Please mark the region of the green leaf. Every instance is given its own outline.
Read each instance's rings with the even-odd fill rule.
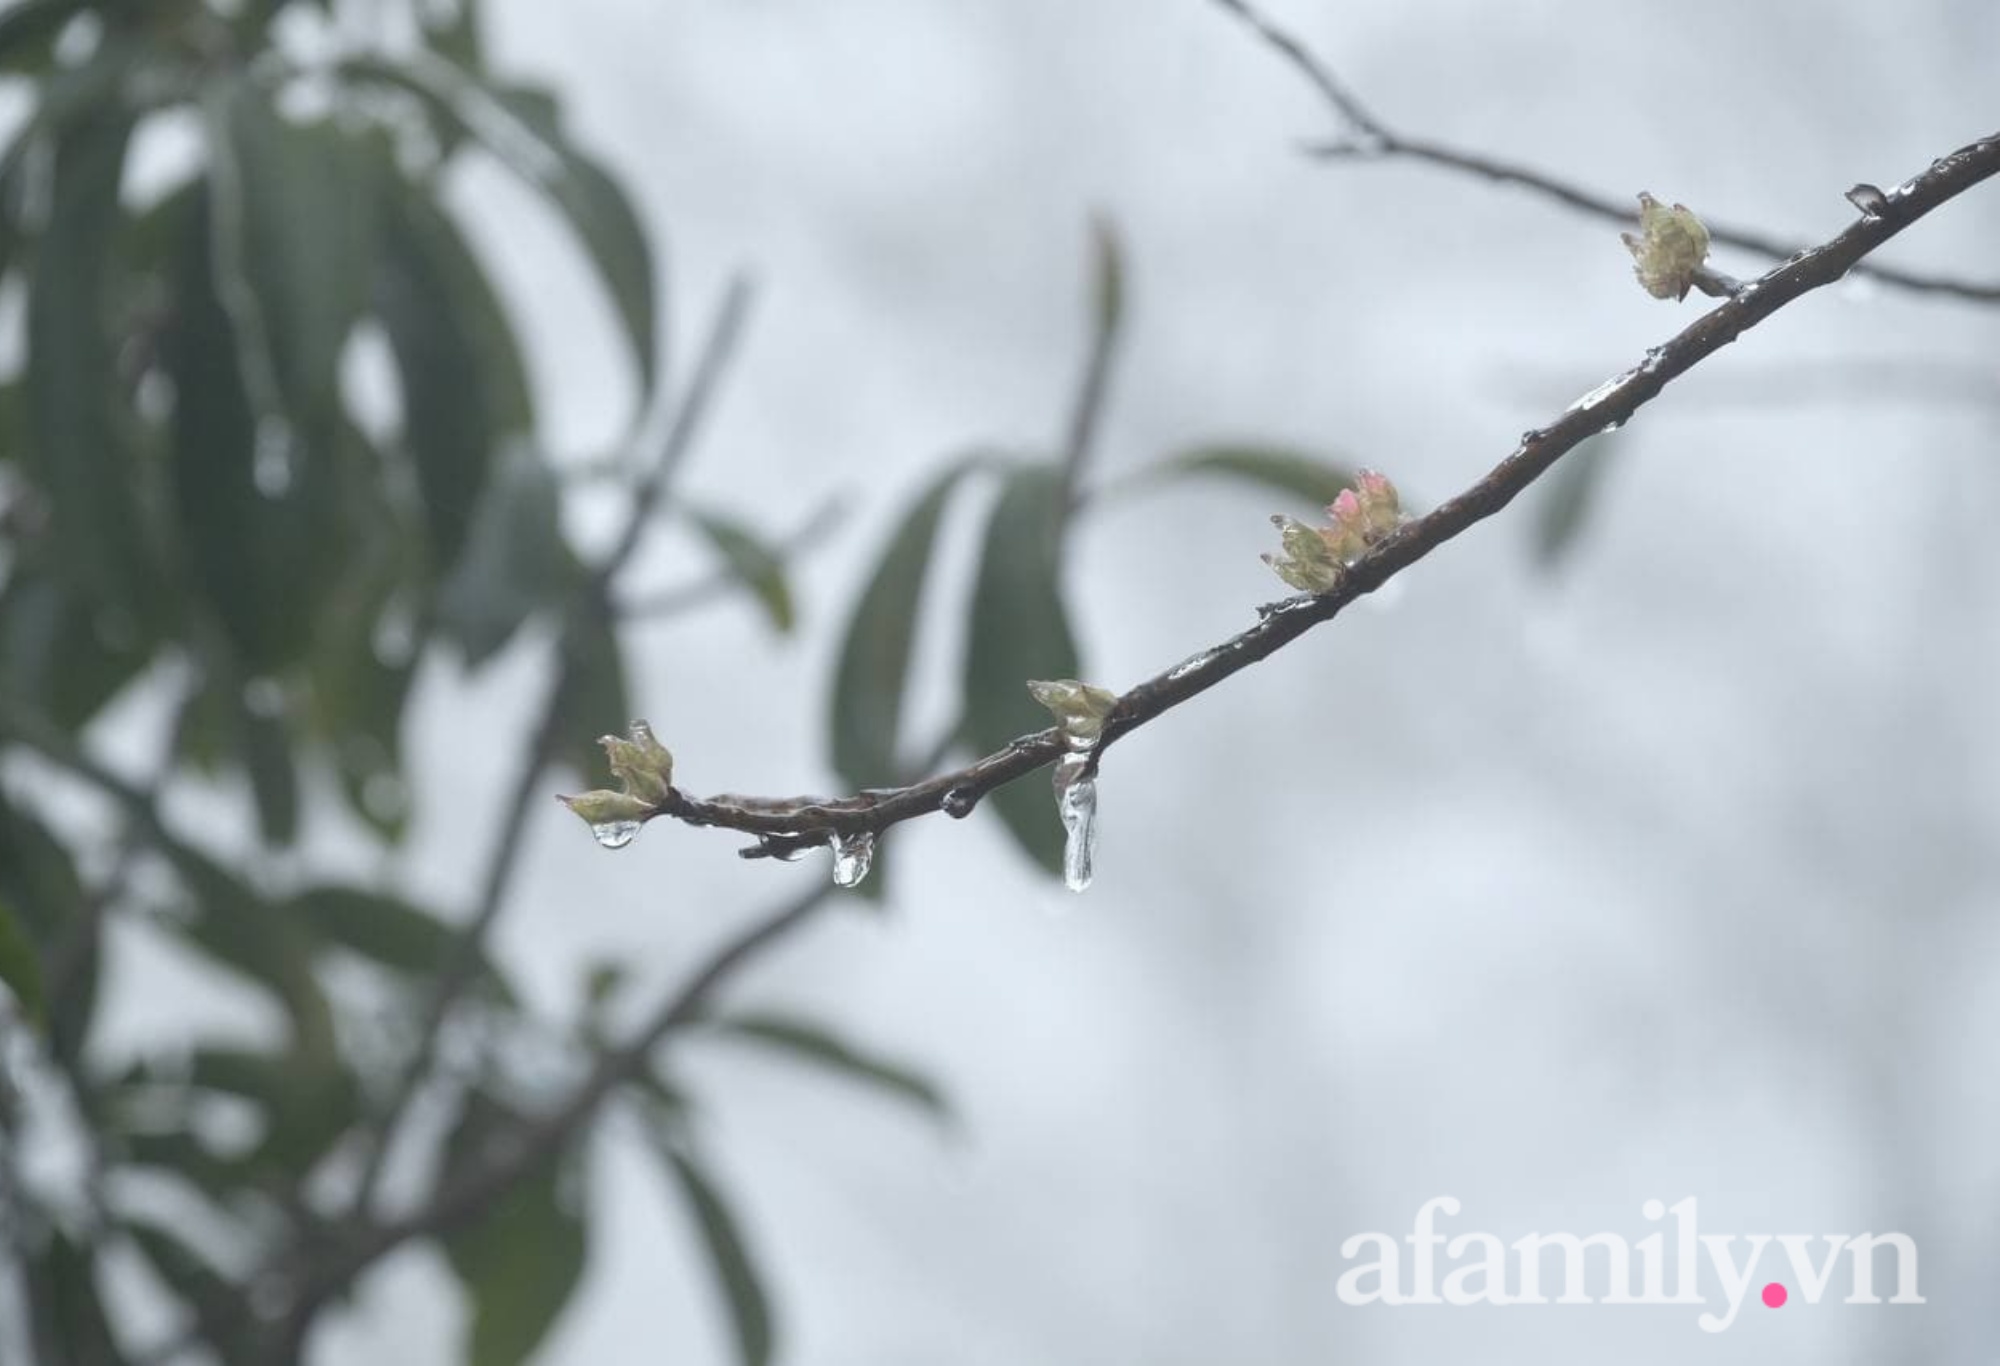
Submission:
[[[53,136],[53,182],[49,192],[49,224],[36,241],[28,291],[26,375],[28,390],[28,475],[48,498],[54,565],[65,582],[97,605],[116,607],[126,618],[125,630],[134,632],[159,592],[159,577],[149,565],[138,494],[140,479],[130,446],[114,415],[122,406],[116,370],[117,341],[110,326],[110,282],[115,234],[121,219],[119,191],[135,116],[114,100],[72,120]]]
[[[518,87],[488,92],[507,111],[528,127],[553,157],[553,164],[530,170],[528,179],[547,194],[568,220],[589,253],[622,320],[636,360],[640,390],[649,388],[656,363],[655,270],[646,230],[623,186],[597,162],[569,143],[556,117],[556,102],[544,92]],[[505,159],[509,156],[495,140],[487,145]]]
[[[551,758],[585,781],[593,781],[605,771],[605,756],[596,739],[604,734],[623,732],[633,716],[627,689],[622,650],[613,629],[600,610],[584,610],[572,613],[563,637],[561,655],[565,678],[561,705],[562,723]]]
[[[325,885],[301,891],[288,902],[283,913],[301,923],[315,941],[344,949],[420,982],[430,982],[457,953],[461,932],[416,904],[391,895],[349,886]],[[494,964],[484,960],[481,971],[500,1000],[512,1001],[512,994]]]
[[[1081,665],[1061,593],[1060,574],[1067,496],[1062,472],[1055,465],[1025,465],[1011,472],[991,515],[971,604],[970,635],[963,677],[964,739],[980,756],[999,750],[1017,737],[1048,729],[1049,716],[1027,692],[1028,679],[1081,678]],[[1025,852],[1055,875],[1061,873],[1064,837],[1047,784],[1031,778],[996,789],[984,804],[997,810]]]
[[[1124,256],[1121,240],[1115,228],[1108,220],[1100,219],[1092,224],[1092,275],[1095,322],[1101,339],[1115,336],[1122,326],[1126,298]]]
[[[1599,498],[1606,469],[1618,442],[1600,435],[1586,440],[1564,457],[1546,477],[1535,515],[1534,536],[1535,557],[1541,569],[1553,571],[1572,553]]]
[[[36,75],[47,69],[53,59],[53,46],[64,25],[85,7],[84,0],[22,0],[4,14],[0,14],[0,70]]]
[[[449,5],[419,6],[419,15],[427,40],[435,51],[458,67],[470,72],[480,72],[484,66],[484,41],[478,0],[453,0]]]
[[[656,271],[645,227],[621,184],[567,139],[560,124],[558,101],[546,91],[524,86],[493,88],[447,60],[437,59],[411,64],[372,61],[351,64],[353,74],[392,84],[416,96],[434,116],[447,121],[446,140],[455,132],[478,142],[519,177],[545,195],[569,223],[595,267],[620,318],[634,356],[641,390],[649,388],[656,364]]]
[[[1355,485],[1355,469],[1341,461],[1326,459],[1307,450],[1279,445],[1216,444],[1195,447],[1177,454],[1138,473],[1122,487],[1131,491],[1194,475],[1219,475],[1293,494],[1317,510],[1331,503],[1342,490]]]
[[[38,1027],[42,1025],[44,1008],[40,956],[24,922],[0,898],[0,986],[5,986],[13,995],[22,1015]]]
[[[27,1309],[31,1318],[37,1360],[71,1366],[119,1366],[125,1359],[118,1348],[97,1283],[94,1255],[88,1246],[74,1241],[59,1231],[52,1231],[44,1244],[27,1261]]]
[[[782,559],[767,542],[739,522],[721,515],[697,509],[690,512],[691,519],[719,554],[727,568],[760,602],[773,628],[787,634],[795,624],[794,606]]]
[[[472,1326],[465,1360],[469,1366],[515,1366],[529,1359],[557,1320],[582,1278],[588,1251],[588,1237],[580,1202],[563,1199],[563,1180],[583,1176],[575,1162],[553,1163],[513,1184],[478,1221],[445,1239],[444,1250],[472,1303]],[[486,1144],[517,1122],[495,1103],[476,1094],[471,1097],[447,1148],[455,1165],[479,1161]]]
[[[847,625],[834,684],[829,725],[834,769],[856,788],[891,785],[905,779],[899,757],[901,720],[923,590],[945,506],[961,480],[986,462],[963,459],[944,471],[907,511],[885,550]]]
[[[441,633],[462,651],[468,668],[477,668],[502,649],[531,614],[563,601],[582,574],[561,533],[559,484],[551,467],[529,445],[517,444],[510,448],[480,497],[462,557],[441,592],[438,604]]]
[[[664,1134],[656,1132],[656,1148],[686,1197],[715,1272],[728,1309],[738,1349],[738,1359],[745,1366],[768,1366],[774,1355],[775,1328],[769,1301],[759,1270],[743,1238],[736,1219],[722,1193],[692,1157]]]
[[[161,362],[175,389],[170,472],[181,542],[201,598],[212,608],[235,654],[240,677],[277,673],[299,660],[312,646],[318,611],[339,575],[344,556],[342,502],[334,461],[309,449],[272,443],[275,433],[267,427],[260,435],[259,413],[245,377],[260,363],[257,336],[241,331],[225,299],[229,233],[218,220],[219,198],[202,185],[186,192],[176,226],[179,240],[172,317],[160,340]],[[289,472],[274,483],[272,463]]]
[[[130,1236],[158,1275],[203,1321],[221,1326],[241,1319],[242,1288],[231,1285],[207,1258],[184,1241],[180,1230],[140,1214],[127,1213],[119,1216],[121,1230]]]
[[[376,308],[388,335],[400,373],[404,412],[404,439],[413,457],[430,540],[431,562],[442,573],[455,564],[463,548],[495,453],[505,441],[528,438],[533,428],[526,376],[513,329],[486,277],[457,227],[417,190],[404,186],[401,193],[384,196],[384,228],[375,289]]]
[[[22,565],[0,590],[0,690],[41,712],[64,730],[75,731],[91,718],[140,671],[152,652],[141,637],[124,629],[114,613],[101,612],[88,601],[82,589],[67,584],[38,566]]]
[[[67,1066],[80,1058],[97,1001],[102,926],[79,878],[69,852],[37,820],[0,800],[0,897],[39,955],[38,995],[45,991],[52,971],[63,973],[55,999],[45,999],[46,1030],[52,1054]],[[69,957],[69,968],[59,967],[59,957]],[[18,996],[22,988],[9,977]]]
[[[291,420],[308,449],[304,459],[322,458],[337,441],[341,423],[340,362],[345,343],[362,313],[376,216],[370,199],[389,173],[383,164],[391,153],[385,138],[349,135],[329,120],[300,124],[281,118],[261,83],[239,78],[220,98],[222,132],[240,191],[242,270],[266,335],[254,341],[268,346],[268,363]]]
[[[746,1013],[715,1018],[707,1022],[716,1033],[765,1046],[863,1083],[881,1087],[929,1112],[940,1121],[950,1120],[950,1108],[936,1085],[914,1069],[865,1053],[812,1021],[771,1013]]]
[[[192,947],[276,998],[286,1010],[293,1025],[293,1049],[308,1057],[333,1057],[335,1052],[331,1010],[313,971],[310,940],[299,922],[287,916],[225,868],[183,844],[166,851],[191,899],[190,913],[184,921],[172,922],[182,938]]]
[[[246,705],[242,714],[242,754],[259,817],[260,834],[267,845],[280,846],[291,844],[298,832],[300,796],[289,728],[283,715],[267,713]]]
[[[188,1081],[193,1087],[232,1095],[253,1102],[264,1114],[265,1132],[244,1166],[245,1172],[285,1187],[312,1169],[359,1118],[359,1087],[336,1057],[299,1052],[273,1053],[222,1047],[203,1047],[191,1052]]]

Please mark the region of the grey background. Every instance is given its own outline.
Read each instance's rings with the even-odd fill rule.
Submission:
[[[836,915],[750,975],[735,999],[811,1009],[945,1080],[964,1120],[956,1138],[839,1084],[721,1047],[686,1059],[710,1105],[715,1152],[779,1292],[788,1361],[818,1363],[1412,1363],[1445,1360],[1990,1362],[2000,1183],[1995,1026],[2000,601],[1992,520],[2000,313],[1848,283],[1800,302],[1674,386],[1619,436],[1600,508],[1566,568],[1536,569],[1531,500],[1422,563],[1386,594],[1120,745],[1105,767],[1098,885],[1077,899],[1032,873],[989,817],[901,828],[890,915]],[[1129,246],[1130,323],[1097,468],[1107,478],[1221,435],[1303,442],[1383,468],[1422,505],[1470,483],[1534,426],[1697,315],[1641,293],[1612,226],[1415,165],[1316,166],[1291,150],[1332,125],[1295,75],[1202,0],[744,0],[734,3],[494,3],[501,66],[560,87],[578,136],[627,179],[671,246],[671,309],[688,344],[735,266],[762,283],[752,334],[688,480],[689,494],[781,529],[840,494],[855,514],[799,575],[806,629],[783,643],[742,607],[643,630],[636,693],[693,791],[827,791],[823,713],[839,626],[883,537],[932,468],[972,442],[1043,448],[1057,440],[1085,335],[1086,221],[1112,217]],[[1808,239],[1838,230],[1852,181],[1897,182],[1990,126],[2000,11],[1988,4],[1271,3],[1394,125]],[[1444,1231],[1649,1233],[1640,1204],[1697,1195],[1707,1233],[1908,1231],[1920,1245],[1924,1308],[1746,1305],[1729,1332],[1702,1334],[1692,1308],[1346,1308],[1333,1296],[1346,1236],[1405,1232],[1423,1199],[1464,1201]],[[660,826],[608,855],[549,802],[500,941],[531,992],[553,1010],[574,1006],[584,963],[613,955],[656,990],[737,922],[827,869],[740,862],[728,836]],[[1281,588],[1259,562],[1276,498],[1212,483],[1105,508],[1080,532],[1069,582],[1093,680],[1122,688],[1239,629]],[[727,1360],[723,1324],[681,1208],[629,1132],[614,1124],[597,1142],[593,1270],[543,1359],[609,1365]],[[584,460],[619,442],[632,398],[606,306],[541,206],[494,174],[458,187],[535,338],[535,387],[560,452]],[[422,818],[391,874],[464,901],[476,877],[541,655],[529,644],[472,682],[442,663],[425,676],[412,739]],[[463,1324],[442,1260],[410,1249],[374,1277],[315,1352],[326,1365],[440,1358]],[[1991,189],[1948,206],[1884,255],[1978,275],[2000,273]],[[155,963],[169,985],[119,1002],[114,1039],[201,1014],[223,1029],[256,1022]],[[959,632],[937,596],[919,714],[939,721]],[[953,520],[946,582],[964,584],[976,522]],[[700,557],[664,551],[633,582],[672,583]],[[362,846],[331,833],[308,857],[352,860]]]

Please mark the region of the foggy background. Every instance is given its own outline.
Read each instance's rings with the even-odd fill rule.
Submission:
[[[1116,746],[1104,767],[1097,885],[1077,898],[1032,870],[992,816],[898,826],[889,915],[833,914],[736,984],[732,1002],[805,1007],[944,1082],[962,1121],[952,1136],[873,1096],[722,1044],[680,1044],[715,1127],[711,1148],[771,1277],[787,1361],[806,1363],[1427,1363],[1457,1358],[1989,1363],[2000,1318],[2000,1092],[1996,1088],[2000,593],[1993,515],[2000,313],[1852,281],[1801,300],[1677,383],[1616,438],[1600,500],[1572,556],[1550,573],[1534,559],[1535,493],[1331,624]],[[932,470],[972,443],[1045,450],[1057,443],[1087,336],[1087,221],[1103,213],[1125,237],[1130,312],[1094,474],[1106,481],[1195,442],[1231,436],[1300,443],[1385,470],[1419,508],[1436,504],[1708,305],[1646,297],[1612,225],[1417,164],[1313,164],[1294,148],[1339,130],[1296,74],[1205,0],[511,2],[490,7],[495,69],[558,87],[578,142],[600,153],[668,243],[668,300],[683,358],[735,267],[761,285],[751,332],[684,487],[763,526],[793,527],[837,495],[852,515],[796,573],[805,628],[787,643],[739,604],[634,633],[634,696],[694,793],[829,791],[824,715],[838,632],[881,543]],[[1849,222],[1848,184],[1897,182],[1991,127],[2000,11],[1987,4],[1269,3],[1391,126],[1813,242]],[[1698,1196],[1703,1233],[1910,1233],[1927,1306],[1844,1307],[1845,1270],[1819,1304],[1764,1310],[1754,1287],[1793,1277],[1772,1247],[1729,1331],[1701,1333],[1695,1307],[1344,1307],[1333,1293],[1353,1233],[1407,1234],[1418,1205],[1442,1194],[1465,1202],[1441,1231],[1651,1233],[1640,1205]],[[610,855],[548,801],[498,940],[525,990],[562,1009],[592,959],[618,957],[650,988],[827,866],[739,861],[735,836],[660,823]],[[1093,512],[1075,540],[1069,583],[1090,680],[1121,689],[1240,629],[1284,587],[1260,564],[1276,495],[1193,482]],[[591,1271],[541,1359],[609,1365],[729,1360],[723,1317],[679,1199],[615,1122],[600,1134]],[[588,460],[619,442],[633,401],[607,305],[541,205],[496,175],[457,187],[531,332],[537,405],[564,456]],[[420,813],[395,875],[462,902],[477,877],[546,641],[535,639],[470,685],[448,661],[429,666],[409,738]],[[390,1260],[316,1342],[324,1365],[442,1359],[461,1331],[454,1282],[440,1255],[413,1247]],[[1989,186],[1916,225],[1882,259],[1990,278],[2000,214]],[[111,1043],[206,1007],[166,989],[107,994]],[[918,717],[941,720],[959,635],[939,594]],[[974,508],[947,528],[949,582],[970,574]],[[701,561],[662,553],[628,579],[666,585]],[[1716,264],[1744,276],[1765,264],[1722,249]],[[354,856],[327,835],[310,859]]]

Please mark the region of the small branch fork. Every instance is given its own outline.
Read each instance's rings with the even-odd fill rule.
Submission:
[[[1334,73],[1299,41],[1244,0],[1213,0],[1276,51],[1319,92],[1345,128],[1341,137],[1309,144],[1307,154],[1327,160],[1376,161],[1399,159],[1425,163],[1501,184],[1521,187],[1584,214],[1623,224],[1631,220],[1630,199],[1608,196],[1527,166],[1435,141],[1406,136],[1389,129]],[[1896,288],[1984,304],[2000,303],[2000,281],[1972,281],[1864,261],[1852,272]],[[1721,225],[1705,220],[1712,241],[1777,260],[1788,259],[1810,245],[1745,227]],[[1857,186],[1852,195],[1873,187]]]
[[[1526,433],[1517,447],[1479,481],[1426,515],[1406,523],[1352,564],[1330,591],[1267,605],[1254,626],[1123,693],[1105,724],[1099,751],[1252,664],[1264,659],[1506,505],[1579,443],[1604,429],[1622,424],[1676,378],[1797,298],[1843,278],[1875,250],[1922,216],[2000,171],[2000,132],[1938,158],[1929,168],[1870,203],[1873,208],[1827,242],[1799,253],[1745,285],[1635,365],[1589,393],[1546,426]],[[1022,736],[966,767],[902,787],[872,790],[853,797],[764,799],[727,795],[701,800],[674,789],[653,815],[756,834],[759,842],[741,851],[745,857],[780,857],[827,843],[833,835],[879,834],[896,824],[940,810],[963,817],[986,793],[1056,761],[1064,751],[1056,728]],[[1339,102],[1339,85],[1323,73],[1315,78]],[[1216,1],[1249,16],[1236,0]]]

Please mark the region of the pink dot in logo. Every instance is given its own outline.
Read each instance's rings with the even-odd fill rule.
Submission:
[[[1762,1291],[1762,1301],[1768,1307],[1776,1309],[1785,1305],[1788,1298],[1788,1292],[1782,1284],[1773,1282],[1766,1285]]]

